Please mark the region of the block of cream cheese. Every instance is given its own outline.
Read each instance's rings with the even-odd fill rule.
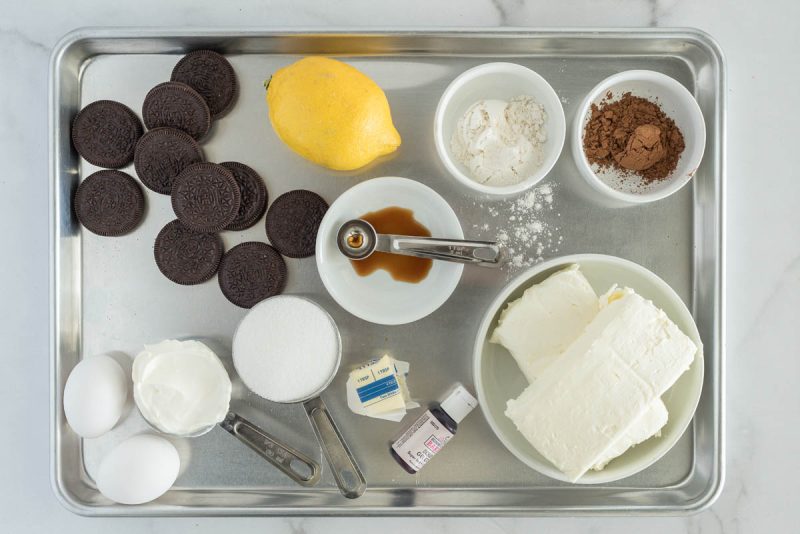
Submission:
[[[530,443],[574,483],[588,470],[603,462],[612,448],[650,408],[651,404],[665,392],[692,363],[698,348],[660,309],[631,290],[626,290],[599,312],[576,341],[515,399],[508,400],[506,414]]]
[[[630,448],[643,442],[654,436],[660,436],[660,431],[668,420],[668,411],[663,401],[659,398],[654,401],[648,406],[646,411],[604,452],[601,458],[591,469],[601,471],[610,461],[626,452]]]
[[[552,275],[542,282],[527,289],[520,298],[508,304],[502,313],[489,342],[501,344],[510,352],[529,382],[533,382],[581,333],[597,314],[599,310],[598,296],[579,269],[578,265],[571,266]]]
[[[603,306],[624,296],[625,292],[614,286],[599,299],[577,265],[573,265],[550,276],[546,280],[527,289],[522,297],[510,303],[503,312],[490,341],[502,344],[512,355],[529,382],[533,382],[581,333]],[[654,400],[652,404],[636,423],[615,442],[593,468],[599,470],[631,447],[657,434],[667,421],[668,415],[666,408],[660,398]]]
[[[631,447],[639,444],[654,436],[660,436],[660,430],[668,421],[668,411],[662,400],[658,398],[652,402],[643,415],[615,442],[609,448],[595,466],[593,466],[593,470],[602,470],[610,461],[626,452]],[[600,297],[600,309],[604,308],[611,302],[618,300],[634,290],[628,289],[619,289],[615,284],[605,294]]]

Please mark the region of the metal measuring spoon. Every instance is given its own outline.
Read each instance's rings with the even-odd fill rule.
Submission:
[[[387,234],[379,234],[369,222],[361,219],[354,219],[342,224],[337,235],[337,244],[340,251],[347,257],[353,260],[364,260],[376,251],[410,256],[490,267],[498,267],[505,263],[507,256],[505,249],[495,242],[448,239]]]

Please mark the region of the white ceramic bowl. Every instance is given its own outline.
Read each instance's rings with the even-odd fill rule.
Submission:
[[[611,204],[624,205],[647,203],[664,198],[676,192],[689,182],[696,172],[704,152],[706,137],[705,122],[699,106],[691,93],[681,84],[672,78],[659,72],[643,70],[631,70],[610,76],[598,84],[584,99],[576,114],[571,140],[573,156],[580,173],[587,182]],[[676,168],[670,177],[650,184],[645,184],[632,176],[621,177],[619,173],[610,169],[601,171],[590,164],[583,150],[584,129],[589,119],[592,104],[599,105],[609,91],[615,99],[628,92],[658,103],[669,117],[673,119],[683,135],[686,147],[679,160]]]
[[[508,284],[490,305],[478,329],[474,351],[474,379],[479,400],[483,412],[494,432],[511,453],[532,469],[557,480],[566,481],[566,477],[531,445],[504,414],[507,400],[518,396],[528,384],[511,355],[501,345],[487,342],[501,312],[507,303],[520,297],[527,288],[570,264],[579,264],[583,273],[598,294],[602,294],[613,284],[630,287],[662,309],[677,326],[700,347],[692,365],[662,397],[669,413],[669,420],[661,432],[661,436],[652,438],[632,448],[612,461],[601,471],[590,471],[578,480],[577,484],[595,484],[612,482],[635,474],[651,465],[668,452],[681,436],[691,421],[700,398],[704,372],[701,340],[691,315],[679,296],[660,278],[645,268],[627,260],[611,256],[588,254],[581,254],[552,259],[523,273]]]
[[[557,94],[548,82],[537,73],[521,65],[511,63],[497,62],[480,65],[466,71],[453,80],[443,93],[436,110],[434,121],[434,141],[439,156],[444,165],[456,180],[469,188],[483,193],[505,196],[525,191],[543,179],[553,167],[561,154],[566,134],[566,125],[563,107]],[[528,95],[544,106],[547,116],[545,126],[547,137],[544,147],[543,163],[526,179],[514,185],[498,187],[481,184],[472,179],[468,169],[453,156],[451,150],[451,140],[458,121],[472,104],[480,100],[491,99],[509,100],[519,95]]]
[[[416,219],[431,231],[434,237],[463,239],[463,232],[456,214],[445,200],[432,189],[414,180],[396,177],[384,177],[365,181],[347,190],[330,206],[319,228],[316,246],[316,262],[323,284],[337,303],[354,315],[369,322],[387,325],[405,324],[423,318],[438,309],[450,296],[458,284],[463,270],[463,264],[435,261],[427,277],[416,284],[394,281],[385,270],[378,270],[366,277],[359,276],[337,246],[336,239],[341,224],[370,212],[393,206],[411,209]]]

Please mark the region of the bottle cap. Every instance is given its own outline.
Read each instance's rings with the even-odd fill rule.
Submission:
[[[460,423],[479,403],[460,383],[447,398],[440,405],[441,409],[447,413],[456,423]]]

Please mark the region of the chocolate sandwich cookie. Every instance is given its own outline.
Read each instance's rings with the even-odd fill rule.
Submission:
[[[118,236],[126,234],[138,226],[143,217],[145,204],[143,191],[134,178],[123,172],[115,170],[102,170],[92,174],[80,183],[74,197],[74,210],[80,223],[91,232],[103,236]]]
[[[147,128],[169,127],[178,129],[187,133],[197,140],[203,138],[211,128],[211,116],[208,106],[202,96],[186,84],[175,82],[164,82],[151,89],[146,96],[142,108],[142,115]]]
[[[187,228],[177,220],[173,220],[161,229],[155,241],[154,250],[154,255],[157,266],[163,275],[170,280],[181,285],[193,285],[201,283],[213,277],[217,270],[224,252],[224,247],[222,241],[218,235],[213,233],[199,233]]]
[[[71,138],[76,151],[88,162],[99,167],[114,168],[122,168],[133,160],[136,143],[143,133],[142,123],[132,110],[119,102],[108,100],[101,100],[89,104],[80,111],[72,123]]]
[[[138,176],[145,186],[154,191],[163,194],[171,194],[174,179],[184,169],[190,165],[204,161],[203,153],[198,143],[190,136],[180,130],[169,128],[156,128],[143,135],[136,146],[134,165]]]
[[[199,93],[205,100],[210,110],[212,118],[216,119],[228,112],[234,105],[238,92],[238,85],[234,70],[230,63],[219,53],[208,50],[196,50],[186,55],[177,63],[172,72],[171,81],[184,83]]]
[[[231,171],[220,165],[212,163],[196,163],[185,168],[174,180],[172,194],[172,207],[179,220],[187,227],[198,232],[217,232],[222,230],[234,221],[239,211],[241,196],[239,186]]]
[[[315,193],[307,190],[293,190],[282,195],[274,201],[267,212],[266,221],[266,232],[271,244],[285,256],[293,258],[300,258],[314,255],[317,233],[321,222],[328,208],[327,202]]]
[[[226,298],[234,304],[244,308],[250,308],[262,300],[281,293],[285,287],[287,271],[286,265],[280,254],[270,245],[260,242],[245,242],[234,247],[224,254],[220,265],[218,280],[221,289]]]
[[[244,230],[255,224],[265,212],[268,199],[267,189],[261,177],[249,166],[236,162],[224,162],[220,164],[229,170],[233,175],[240,189],[241,199],[239,210],[234,221],[227,226],[226,230]]]

